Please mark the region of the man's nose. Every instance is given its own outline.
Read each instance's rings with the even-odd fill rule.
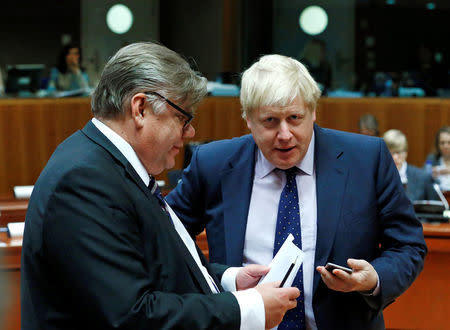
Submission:
[[[190,124],[184,128],[183,131],[183,138],[187,139],[195,136],[195,128],[191,125],[193,124]]]
[[[292,136],[292,132],[291,134],[290,128],[287,122],[283,121],[281,121],[279,128],[278,134],[278,138],[283,140],[287,140],[291,138]]]

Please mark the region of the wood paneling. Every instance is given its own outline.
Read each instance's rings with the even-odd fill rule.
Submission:
[[[399,129],[407,136],[409,145],[408,160],[409,163],[422,167],[427,154],[432,150],[435,134],[440,127],[446,125],[450,125],[450,100],[446,99],[441,99],[379,98],[341,99],[325,98],[320,100],[317,115],[317,121],[320,126],[353,132],[358,132],[357,124],[360,116],[366,113],[370,113],[376,116],[379,122],[380,135],[390,129]]]
[[[71,98],[67,99],[0,99],[0,194],[10,193],[14,185],[30,185],[34,183],[57,145],[74,132],[84,126],[91,117],[90,100],[86,98]],[[363,113],[372,113],[379,119],[381,134],[392,127],[402,130],[408,138],[410,147],[408,161],[415,165],[422,166],[427,154],[431,151],[435,133],[441,126],[450,124],[450,100],[436,99],[371,98],[355,99],[339,99],[325,98],[320,100],[317,115],[317,123],[324,127],[356,132],[358,119]],[[198,108],[193,124],[196,129],[195,141],[205,141],[236,137],[249,132],[245,122],[241,117],[239,99],[232,97],[211,97],[204,100]],[[183,150],[177,159],[175,168],[181,168],[183,163]],[[157,178],[167,180],[166,171]]]
[[[16,330],[20,329],[20,266],[22,242],[22,238],[16,239],[7,238],[6,233],[0,233],[0,282],[1,280],[0,287],[3,289],[0,297],[1,301],[0,306],[5,306],[4,310],[0,310],[0,329],[11,330]]]
[[[71,99],[14,99],[0,100],[0,194],[11,192],[14,185],[26,185],[34,183],[56,147],[66,138],[84,125],[91,117],[89,100],[81,98]]]
[[[424,234],[426,238],[426,243],[429,251],[425,260],[424,269],[410,288],[393,303],[386,308],[384,312],[384,316],[386,324],[386,328],[395,329],[448,329],[448,316],[450,313],[450,287],[449,283],[450,263],[450,224],[442,224],[438,225],[424,224]]]

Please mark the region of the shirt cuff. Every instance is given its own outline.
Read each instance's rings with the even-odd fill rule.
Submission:
[[[232,292],[237,291],[236,286],[236,278],[237,274],[242,267],[229,267],[223,274],[221,280],[221,284],[225,291],[227,291]]]
[[[238,302],[240,309],[241,321],[240,326],[240,330],[265,330],[265,314],[264,303],[262,297],[258,291],[254,289],[249,289],[240,291],[232,292],[236,298]]]

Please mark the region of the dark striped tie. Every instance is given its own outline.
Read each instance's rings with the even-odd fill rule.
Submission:
[[[150,176],[150,181],[148,186],[152,194],[152,195],[156,197],[160,205],[166,213],[168,213],[167,211],[165,202],[161,192],[157,183],[154,177]]]

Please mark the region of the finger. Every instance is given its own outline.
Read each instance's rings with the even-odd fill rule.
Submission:
[[[339,269],[334,269],[332,272],[334,276],[335,276],[340,279],[344,281],[349,281],[351,279],[351,275],[344,271]]]
[[[321,275],[322,279],[326,279],[331,280],[333,279],[333,273],[329,271],[324,267],[322,266],[317,267],[317,269]]]
[[[274,281],[276,282],[271,282],[267,283],[270,287],[279,288],[281,283],[281,281]]]
[[[322,275],[325,275],[329,272],[324,268],[326,267],[320,266],[319,266],[315,269]]]
[[[291,299],[295,299],[299,297],[300,295],[300,291],[299,289],[295,287],[290,287],[292,288],[286,288],[289,289],[289,298]]]
[[[347,263],[350,267],[356,271],[358,270],[362,270],[367,267],[368,262],[362,259],[357,259],[349,258],[347,261]]]
[[[268,273],[270,269],[270,267],[262,265],[253,264],[248,266],[247,267],[248,273],[253,276],[260,276],[264,275]]]
[[[290,300],[288,304],[287,305],[288,308],[286,309],[292,309],[296,307],[297,305],[297,300]]]
[[[321,277],[323,281],[326,285],[326,286],[330,288],[334,288],[335,284],[334,284],[336,280],[335,276],[334,276],[329,272],[325,270],[325,272],[321,273]]]

